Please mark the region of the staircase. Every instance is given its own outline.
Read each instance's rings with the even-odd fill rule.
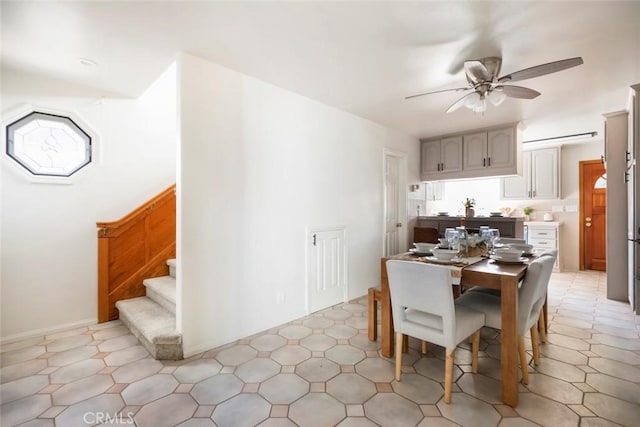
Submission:
[[[167,260],[170,272],[170,276],[165,276],[145,279],[143,283],[146,289],[146,296],[122,300],[116,303],[120,318],[151,354],[157,360],[177,360],[183,358],[182,335],[176,331],[176,259]]]

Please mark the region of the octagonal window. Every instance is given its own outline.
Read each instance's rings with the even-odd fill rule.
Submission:
[[[69,177],[91,162],[92,154],[92,138],[69,117],[39,112],[33,112],[6,126],[7,155],[34,175],[43,176]]]

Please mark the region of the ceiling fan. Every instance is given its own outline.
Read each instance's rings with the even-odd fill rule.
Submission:
[[[506,97],[526,99],[533,99],[540,95],[540,92],[525,87],[507,84],[509,83],[550,74],[583,64],[582,57],[577,57],[543,64],[518,71],[499,77],[502,61],[501,57],[487,57],[476,60],[469,60],[464,62],[464,69],[468,83],[467,87],[454,88],[427,92],[409,96],[404,99],[413,98],[431,94],[453,91],[473,91],[458,100],[447,109],[446,114],[465,106],[477,113],[484,113],[488,99],[494,106],[500,105]]]

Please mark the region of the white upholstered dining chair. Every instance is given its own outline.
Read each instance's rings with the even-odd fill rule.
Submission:
[[[471,308],[454,303],[450,270],[445,267],[417,262],[393,260],[388,260],[387,267],[393,317],[393,323],[396,334],[396,353],[395,377],[398,382],[401,378],[402,355],[404,334],[445,347],[446,351],[445,368],[445,387],[444,402],[450,404],[455,349],[458,344],[472,335],[472,372],[477,374],[479,336],[479,331],[485,323],[484,314]]]
[[[518,317],[517,321],[518,347],[523,383],[528,384],[528,372],[525,348],[525,334],[528,329],[531,334],[532,346],[535,365],[539,364],[538,329],[539,315],[545,300],[547,287],[555,261],[553,256],[542,256],[535,259],[529,264],[523,283],[518,290]],[[469,292],[464,294],[456,300],[457,304],[485,313],[485,326],[501,330],[501,302],[500,295],[495,295],[479,292]]]

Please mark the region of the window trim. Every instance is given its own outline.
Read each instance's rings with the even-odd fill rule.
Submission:
[[[87,173],[101,163],[101,135],[92,128],[76,111],[55,109],[24,104],[3,116],[2,123],[4,130],[1,134],[4,151],[3,162],[13,165],[6,168],[15,171],[32,183],[53,184],[73,184],[80,177]],[[62,175],[42,174],[34,174],[24,165],[11,156],[8,152],[8,127],[34,113],[65,118],[69,120],[90,139],[89,156],[90,161],[85,164],[74,172],[67,176]]]

